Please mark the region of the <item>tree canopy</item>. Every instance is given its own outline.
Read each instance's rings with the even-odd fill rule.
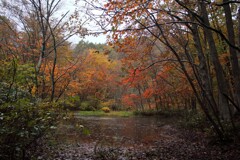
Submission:
[[[1,0],[0,5],[3,10],[0,14],[0,120],[3,120],[0,141],[6,148],[0,148],[0,160],[2,151],[4,156],[13,153],[12,157],[3,158],[24,157],[26,148],[52,126],[51,120],[57,120],[60,116],[53,114],[56,110],[60,112],[61,109],[98,110],[105,107],[105,111],[114,110],[155,111],[159,112],[168,109],[176,109],[188,111],[203,112],[215,132],[221,140],[225,139],[230,128],[236,131],[236,116],[240,111],[240,70],[239,66],[240,48],[240,12],[239,1],[221,0],[200,0],[196,1],[188,0],[124,0],[94,1],[90,0],[76,1],[76,9],[73,13],[68,11],[59,16],[58,10],[65,1],[57,0],[16,0],[12,1]],[[73,48],[68,39],[73,36],[96,35],[101,33],[108,34],[108,44],[96,44],[82,40]],[[84,23],[96,23],[94,29],[84,27]],[[8,143],[13,135],[17,138]],[[13,129],[11,129],[10,121],[14,123]],[[47,119],[48,115],[52,115],[52,119]],[[84,4],[81,8],[77,3]]]

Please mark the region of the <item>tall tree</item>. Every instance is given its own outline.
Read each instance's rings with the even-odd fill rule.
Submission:
[[[58,48],[63,45],[65,41],[73,35],[77,33],[82,33],[83,29],[81,23],[76,24],[78,14],[74,13],[72,15],[68,15],[69,11],[65,13],[61,16],[56,16],[58,10],[62,2],[61,0],[48,0],[44,1],[40,0],[33,0],[27,1],[23,0],[11,1],[7,1],[1,0],[1,6],[13,15],[12,18],[19,23],[18,27],[23,31],[27,44],[26,48],[27,52],[33,52],[32,59],[35,65],[36,75],[35,82],[37,90],[37,93],[40,93],[39,89],[42,89],[41,93],[44,93],[45,87],[44,88],[46,72],[45,69],[46,63],[52,63],[52,67],[50,72],[51,78],[51,94],[50,98],[53,102],[55,96],[56,80],[55,73],[58,56],[59,52]],[[41,96],[44,97],[44,95]]]
[[[235,36],[234,25],[232,17],[232,12],[230,7],[229,0],[223,0],[223,5],[225,16],[227,30],[227,34],[229,42],[231,44],[229,47],[230,57],[232,70],[233,82],[233,87],[235,99],[235,102],[239,109],[240,103],[240,71],[238,59],[237,54],[239,52],[236,48],[236,40]],[[239,47],[238,49],[240,49]]]

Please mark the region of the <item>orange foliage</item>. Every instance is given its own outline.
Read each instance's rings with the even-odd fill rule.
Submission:
[[[69,94],[81,95],[81,97],[85,97],[90,95],[102,100],[109,95],[109,93],[114,91],[114,90],[117,86],[117,82],[116,80],[118,75],[116,74],[117,72],[117,66],[116,62],[109,61],[108,55],[101,53],[96,53],[95,51],[91,50],[90,50],[86,57],[82,57],[82,59],[81,64],[78,64],[78,68],[74,78],[72,82],[70,82],[69,88],[66,93]]]

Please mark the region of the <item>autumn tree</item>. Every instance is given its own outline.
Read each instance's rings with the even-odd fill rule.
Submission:
[[[129,100],[131,100],[131,97],[135,99],[138,97],[140,104],[134,108],[142,106],[141,109],[147,108],[160,110],[174,108],[184,108],[182,104],[186,104],[185,108],[190,108],[189,105],[194,98],[191,97],[191,89],[186,85],[186,81],[182,73],[179,73],[179,67],[177,63],[169,53],[163,50],[159,50],[160,43],[153,42],[150,38],[144,37],[140,39],[133,37],[129,36],[123,39],[119,45],[119,51],[124,53],[126,55],[121,60],[123,64],[124,69],[127,73],[122,80],[122,84],[127,88],[133,88],[134,90],[129,93]],[[190,95],[188,97],[184,96],[184,93],[188,93]],[[135,98],[132,94],[135,89]],[[123,98],[124,98],[126,102],[126,94]]]
[[[224,119],[226,122],[230,120],[235,109],[239,110],[238,100],[239,98],[238,93],[239,73],[238,75],[239,67],[237,60],[236,53],[239,52],[239,48],[236,44],[234,34],[238,31],[233,27],[237,25],[237,21],[234,21],[233,14],[237,13],[236,7],[237,1],[227,1],[217,2],[219,1],[210,2],[203,0],[196,3],[192,1],[182,1],[178,0],[170,1],[165,1],[151,0],[149,1],[110,1],[106,3],[93,3],[86,1],[90,9],[86,11],[90,16],[94,18],[105,32],[111,31],[113,33],[110,41],[115,45],[121,43],[121,39],[130,35],[137,37],[141,35],[146,35],[155,42],[160,41],[163,45],[162,49],[172,54],[174,58],[178,63],[202,109],[211,123],[212,123],[217,134],[222,140],[225,130],[220,119]],[[100,14],[95,16],[91,10],[101,10]],[[221,58],[224,54],[227,63],[225,63]],[[229,70],[226,70],[228,64],[230,64]],[[222,47],[223,44],[226,48]]]
[[[60,16],[56,16],[58,10],[62,2],[58,0],[37,1],[33,0],[28,2],[26,1],[19,0],[14,2],[6,1],[2,1],[1,6],[13,15],[11,18],[18,22],[18,26],[22,31],[21,36],[23,41],[25,41],[24,47],[27,54],[28,54],[27,59],[33,62],[35,66],[36,75],[35,82],[36,93],[40,94],[45,92],[45,88],[44,86],[46,74],[46,70],[45,69],[46,63],[51,63],[50,75],[51,87],[51,94],[50,99],[53,100],[55,96],[56,80],[57,78],[55,72],[58,59],[59,55],[59,51],[61,46],[66,45],[65,41],[75,34],[79,33],[83,33],[83,29],[81,23],[77,20],[78,16],[77,13],[71,13],[71,15],[67,12]],[[40,97],[44,97],[43,93]]]
[[[82,108],[79,109],[84,109],[85,104],[90,104],[87,106],[97,109],[101,103],[111,102],[110,107],[113,105],[113,101],[117,100],[117,93],[115,93],[118,86],[117,83],[119,68],[119,62],[115,60],[110,59],[104,52],[99,51],[93,48],[94,49],[87,49],[82,51],[78,53],[80,55],[80,59],[78,63],[74,66],[75,70],[74,73],[76,73],[72,76],[73,80],[70,83],[67,89],[66,94],[70,96],[78,96],[82,104]]]

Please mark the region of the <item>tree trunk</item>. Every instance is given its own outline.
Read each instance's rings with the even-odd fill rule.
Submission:
[[[240,99],[240,74],[238,60],[237,54],[237,50],[234,48],[230,46],[229,47],[230,56],[232,71],[233,81],[233,89],[235,102],[239,109]],[[233,24],[232,15],[231,10],[229,4],[225,4],[224,6],[223,4],[224,12],[225,12],[226,24],[227,29],[228,37],[230,43],[235,46],[236,45],[235,40],[235,36]],[[223,0],[224,4],[225,3],[229,2],[229,0]]]
[[[238,46],[240,49],[240,7],[239,5],[238,12],[238,16],[237,14],[238,22]],[[238,51],[238,56],[237,54],[238,58],[238,62],[240,58],[240,51]]]
[[[191,99],[191,108],[193,111],[197,111],[196,99],[197,98],[193,97]]]
[[[197,25],[195,24],[192,25],[192,29],[193,37],[194,41],[198,56],[199,62],[199,68],[198,70],[200,78],[201,84],[200,84],[202,88],[202,94],[203,98],[206,98],[209,103],[209,104],[216,116],[218,116],[219,113],[216,102],[214,98],[213,93],[211,87],[211,79],[209,71],[207,65],[207,61],[203,52],[203,50],[200,38],[197,27]]]
[[[157,95],[154,95],[155,107],[158,112],[160,106],[158,101],[161,101],[159,100]]]
[[[141,92],[140,84],[139,86],[138,84],[137,88],[140,98],[140,102],[141,110],[144,111],[144,107],[143,100]]]
[[[216,75],[218,85],[219,95],[219,109],[221,116],[224,120],[229,120],[230,118],[229,107],[228,100],[224,95],[224,94],[229,95],[228,93],[227,82],[224,76],[223,68],[222,67],[219,60],[217,51],[213,36],[213,34],[211,30],[207,28],[210,24],[206,7],[205,1],[202,0],[200,3],[200,7],[203,18],[203,23],[207,26],[203,28],[205,33],[208,44],[209,45],[211,60],[214,66],[214,68]]]
[[[57,52],[56,41],[55,36],[49,24],[50,31],[51,29],[51,34],[53,39],[54,55],[53,65],[51,73],[51,84],[52,88],[51,93],[51,101],[55,100],[54,99],[55,93],[55,82],[56,84],[55,79],[55,70],[57,62]]]

